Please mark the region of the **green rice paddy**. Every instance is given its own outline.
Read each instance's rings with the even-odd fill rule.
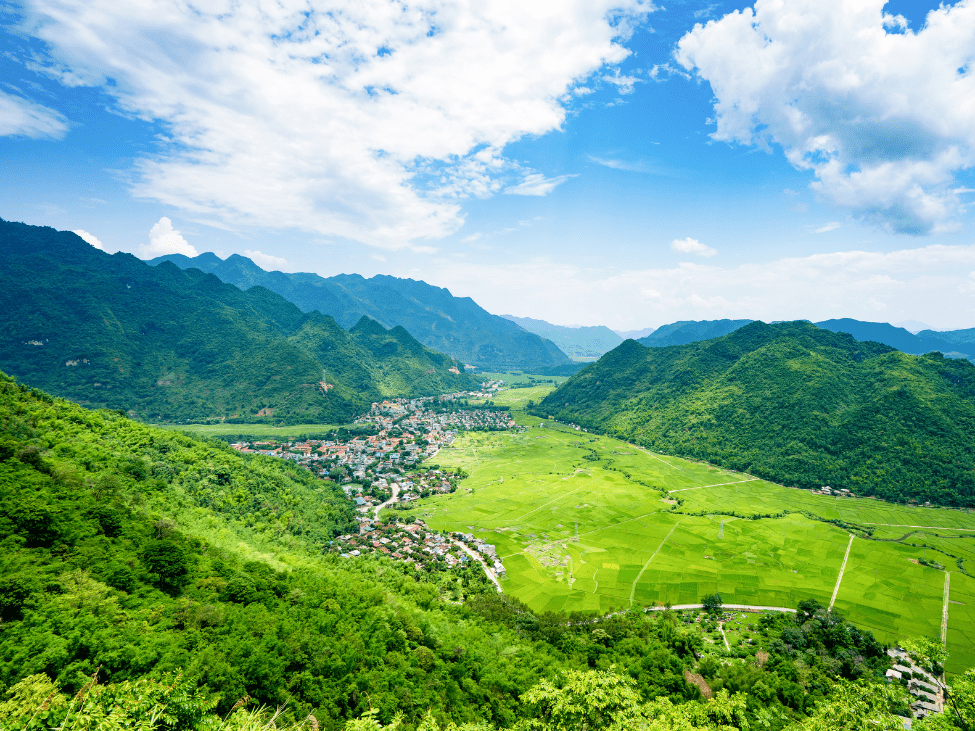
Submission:
[[[523,414],[512,401],[515,420],[529,429],[522,433],[466,433],[436,458],[441,465],[462,467],[471,475],[456,493],[423,501],[415,510],[434,528],[473,534],[495,545],[507,570],[503,588],[537,611],[586,611],[602,613],[634,606],[697,603],[703,595],[718,591],[726,603],[794,608],[805,597],[830,604],[848,546],[850,550],[834,608],[887,643],[914,636],[941,637],[945,571],[919,561],[938,562],[951,574],[947,636],[950,673],[975,665],[975,579],[962,572],[975,566],[975,514],[952,510],[898,506],[867,499],[835,498],[784,487],[705,464],[655,454],[611,438],[589,434]],[[851,544],[849,531],[825,521],[836,520],[857,528]],[[502,393],[518,398],[520,388]]]

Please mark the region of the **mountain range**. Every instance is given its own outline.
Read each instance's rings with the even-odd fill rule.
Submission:
[[[487,312],[468,297],[455,297],[446,289],[415,280],[379,275],[367,279],[357,274],[342,274],[326,278],[312,273],[288,273],[264,270],[248,258],[235,254],[225,259],[208,252],[192,258],[179,254],[172,254],[149,260],[152,266],[168,261],[184,269],[194,268],[215,275],[222,281],[244,290],[261,286],[283,297],[304,312],[316,311],[331,316],[344,328],[352,327],[364,315],[388,327],[401,326],[426,346],[449,355],[464,363],[486,371],[525,370],[536,372],[552,367],[570,363],[570,358],[552,342],[522,328],[507,319]]]
[[[625,339],[606,326],[583,326],[575,327],[555,325],[539,319],[502,315],[502,317],[516,323],[525,330],[536,334],[553,342],[572,359],[578,361],[593,360],[619,345]]]
[[[401,327],[386,328],[365,316],[348,332],[329,315],[304,311],[260,285],[244,291],[196,268],[183,270],[168,262],[153,267],[125,252],[111,255],[96,249],[71,232],[0,221],[0,368],[26,382],[87,406],[115,408],[147,421],[176,421],[222,418],[243,421],[341,423],[382,397],[429,395],[476,388],[479,382],[452,358],[426,348]]]
[[[975,359],[975,328],[951,331],[941,331],[925,330],[915,333],[888,323],[869,322],[848,318],[821,321],[814,323],[816,327],[830,331],[848,333],[858,340],[882,343],[906,353],[918,355],[936,351],[948,356]],[[680,321],[660,327],[650,335],[639,339],[640,343],[648,347],[664,347],[691,343],[726,335],[752,322],[748,319],[736,320],[724,319],[707,321]]]
[[[936,352],[920,357],[800,321],[770,325],[754,321],[723,337],[663,348],[648,348],[630,339],[578,373],[540,402],[534,412],[610,433],[664,453],[700,459],[785,484],[808,488],[827,485],[898,501],[913,499],[946,505],[975,506],[975,365],[966,360],[945,358]]]

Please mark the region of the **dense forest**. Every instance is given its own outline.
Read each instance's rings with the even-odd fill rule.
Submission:
[[[0,723],[6,729],[171,729],[344,728],[350,731],[451,727],[541,729],[799,729],[898,728],[906,700],[900,688],[882,680],[888,657],[873,637],[809,600],[794,614],[764,615],[755,641],[719,658],[705,650],[701,632],[677,611],[632,611],[606,618],[534,614],[517,602],[497,594],[478,570],[416,569],[384,558],[342,559],[322,552],[337,535],[356,529],[353,515],[337,487],[281,460],[233,452],[223,444],[155,429],[108,410],[88,410],[0,376]],[[963,678],[959,699],[970,695]]]
[[[551,341],[486,311],[469,297],[455,297],[449,290],[417,280],[378,275],[367,279],[357,274],[341,274],[325,278],[313,273],[286,273],[278,271],[265,271],[248,258],[235,254],[223,260],[208,252],[192,258],[179,254],[169,254],[149,261],[154,265],[169,261],[184,269],[194,268],[216,275],[220,280],[242,288],[263,287],[282,296],[305,312],[317,311],[331,316],[343,327],[348,328],[366,316],[388,327],[401,326],[428,347],[486,371],[526,370],[537,371],[571,362],[568,356]]]
[[[283,423],[341,423],[385,396],[433,395],[478,387],[477,380],[452,358],[425,348],[400,326],[388,330],[365,317],[348,333],[329,316],[316,312],[307,313],[260,286],[245,292],[197,270],[184,271],[169,263],[153,267],[128,254],[109,255],[94,248],[73,233],[0,221],[0,368],[39,387],[86,405],[121,409],[145,421],[182,421],[212,418]]]
[[[975,365],[965,360],[947,359],[937,352],[922,356],[907,355],[875,342],[858,342],[849,334],[829,332],[802,321],[769,325],[755,321],[721,338],[664,348],[646,348],[630,339],[566,382],[537,405],[534,412],[600,430],[662,452],[699,459],[792,486],[808,488],[826,485],[896,501],[917,500],[952,506],[975,506]]]

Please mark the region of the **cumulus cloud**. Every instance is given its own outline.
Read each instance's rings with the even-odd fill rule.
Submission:
[[[543,196],[547,195],[551,192],[559,185],[569,179],[577,176],[573,175],[564,175],[552,178],[546,178],[543,174],[536,173],[525,176],[523,180],[516,185],[507,188],[504,192],[511,195],[530,196]]]
[[[505,188],[542,196],[558,183],[510,184],[533,172],[507,163],[500,152],[515,139],[560,129],[576,87],[597,84],[627,85],[612,72],[629,53],[622,45],[637,21],[655,8],[646,0],[569,0],[559,3],[528,3],[511,0],[332,0],[260,0],[244,3],[220,0],[198,3],[135,0],[120,14],[114,0],[28,0],[27,31],[49,44],[48,73],[65,83],[101,85],[125,115],[161,122],[167,131],[162,152],[140,159],[133,191],[139,196],[176,206],[198,218],[241,225],[287,226],[391,248],[450,234],[464,222],[458,198],[489,195]]]
[[[696,27],[679,41],[675,59],[710,83],[715,96],[716,139],[767,148],[779,144],[794,167],[815,172],[813,187],[826,201],[851,209],[855,215],[893,232],[922,234],[954,229],[963,205],[954,189],[954,173],[975,166],[975,79],[969,69],[975,53],[975,2],[965,0],[930,11],[921,31],[907,30],[904,19],[883,13],[885,0],[757,0],[755,6]]]
[[[84,230],[78,230],[72,231],[90,245],[97,249],[104,251],[105,249],[101,241],[92,234]]]
[[[718,254],[717,250],[701,243],[695,239],[688,237],[683,240],[674,239],[671,244],[671,250],[678,253],[689,254],[704,257],[710,257]]]
[[[975,327],[975,245],[957,246],[934,245],[890,252],[846,251],[724,267],[700,263],[682,263],[673,267],[626,271],[590,268],[545,258],[478,265],[438,258],[421,272],[425,280],[449,287],[456,296],[470,296],[488,310],[496,313],[515,310],[556,323],[602,324],[619,329],[632,329],[687,319],[749,318],[769,321],[799,319],[821,320],[844,317],[883,321],[922,320],[937,328]]]
[[[56,111],[27,99],[0,90],[0,136],[23,136],[31,138],[43,138],[60,139],[64,137],[68,130],[67,122],[62,115]]]
[[[198,256],[197,250],[174,228],[170,219],[164,216],[152,227],[149,233],[150,239],[149,243],[141,248],[142,259],[148,259],[169,254],[180,254],[190,257]]]
[[[286,259],[267,254],[257,250],[245,250],[244,254],[259,266],[267,271],[282,270],[289,265]]]

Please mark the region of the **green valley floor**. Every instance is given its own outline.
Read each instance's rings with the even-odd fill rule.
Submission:
[[[868,499],[836,498],[785,487],[709,465],[653,453],[618,440],[584,432],[514,410],[516,421],[528,429],[520,433],[466,433],[436,458],[442,466],[461,467],[471,475],[456,493],[423,501],[412,512],[436,529],[471,533],[494,545],[507,570],[503,589],[538,611],[587,611],[604,613],[636,606],[693,603],[716,591],[728,603],[794,608],[802,599],[813,598],[834,607],[855,623],[871,630],[885,643],[919,635],[948,641],[950,673],[975,664],[975,579],[967,573],[975,564],[975,514],[953,510],[900,506]],[[518,389],[501,394],[522,400],[532,389]]]

